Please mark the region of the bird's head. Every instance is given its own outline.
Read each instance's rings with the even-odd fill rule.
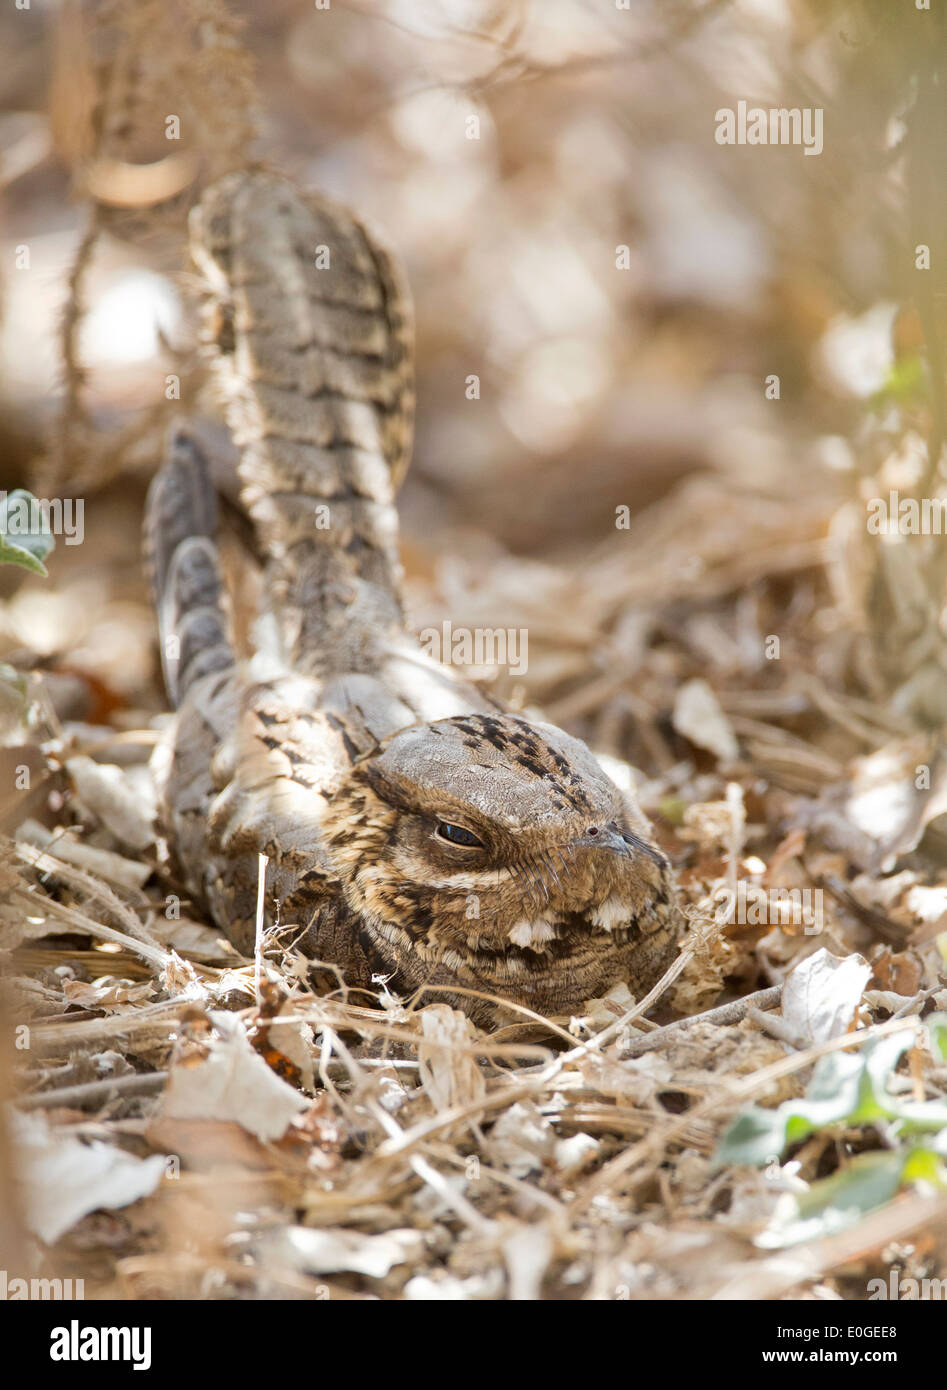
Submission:
[[[472,714],[409,727],[387,738],[377,751],[357,764],[329,803],[325,845],[350,905],[368,925],[381,958],[414,963],[397,974],[407,984],[423,983],[433,971],[532,1005],[563,1013],[622,977],[636,979],[639,965],[663,961],[676,933],[669,868],[634,800],[609,778],[586,746],[553,726],[494,714]]]

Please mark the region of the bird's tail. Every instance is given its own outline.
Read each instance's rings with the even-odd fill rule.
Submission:
[[[239,449],[243,504],[254,523],[265,564],[266,605],[283,657],[299,671],[371,665],[369,633],[401,626],[400,577],[394,496],[407,465],[411,442],[413,398],[411,332],[407,296],[391,260],[350,213],[327,200],[303,195],[290,181],[264,170],[232,173],[206,191],[191,217],[192,255],[206,282],[205,343],[216,367],[231,431]]]
[[[216,540],[217,500],[203,456],[194,441],[179,427],[169,437],[166,461],[150,485],[145,514],[145,554],[158,616],[162,663],[169,697],[177,707],[195,682],[209,673],[227,671],[235,662],[229,638]]]

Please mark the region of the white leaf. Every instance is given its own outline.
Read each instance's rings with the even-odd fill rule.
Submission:
[[[478,1100],[485,1094],[486,1079],[477,1064],[477,1059],[468,1051],[475,1038],[475,1031],[468,1017],[445,1003],[431,1005],[421,1010],[420,1016],[424,1041],[418,1047],[419,1078],[436,1111]]]
[[[211,1018],[226,1035],[212,1042],[210,1055],[196,1066],[177,1066],[172,1069],[162,1102],[162,1113],[169,1117],[236,1122],[263,1141],[280,1139],[295,1116],[308,1108],[309,1100],[273,1073],[252,1047],[241,1026],[231,1018],[214,1013]]]
[[[839,959],[823,948],[801,962],[787,978],[782,990],[782,1018],[803,1038],[814,1043],[820,1043],[841,1035],[847,1031],[872,972],[869,964],[857,953]]]
[[[154,841],[155,804],[147,796],[142,786],[136,787],[122,768],[113,764],[101,764],[84,755],[77,755],[66,760],[66,768],[79,797],[86,807],[96,815],[118,840],[136,850],[142,851]]]
[[[698,678],[687,682],[678,690],[672,715],[674,729],[697,746],[713,753],[723,762],[733,762],[739,755],[739,746],[734,732],[713,691],[706,681]]]
[[[601,1151],[601,1142],[588,1134],[578,1133],[570,1137],[557,1140],[554,1151],[554,1161],[562,1178],[568,1180],[579,1174]]]
[[[406,1301],[471,1301],[479,1296],[484,1298],[483,1287],[485,1280],[476,1276],[463,1280],[449,1276],[434,1278],[428,1275],[418,1274],[408,1281],[403,1290],[403,1296]],[[501,1291],[497,1290],[491,1294],[497,1299]]]
[[[544,1117],[530,1101],[515,1103],[501,1114],[486,1139],[486,1151],[491,1163],[510,1172],[513,1176],[523,1178],[532,1172],[541,1170],[553,1153],[556,1141],[555,1132],[549,1120]]]
[[[291,1226],[264,1242],[261,1253],[264,1260],[270,1259],[276,1264],[314,1274],[345,1272],[359,1273],[372,1278],[384,1278],[395,1265],[417,1263],[424,1253],[424,1238],[421,1232],[410,1229],[394,1229],[379,1235],[368,1235],[357,1231],[338,1228],[320,1229]]]
[[[27,1227],[49,1245],[56,1241],[83,1217],[94,1210],[122,1208],[153,1192],[166,1172],[166,1156],[159,1154],[140,1159],[112,1145],[96,1141],[87,1144],[51,1129],[45,1116],[13,1113],[12,1130],[20,1167],[17,1181],[21,1191]]]

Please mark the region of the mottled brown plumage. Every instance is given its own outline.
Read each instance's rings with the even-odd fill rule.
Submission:
[[[431,662],[402,630],[394,491],[408,459],[413,395],[407,301],[390,260],[349,213],[267,172],[231,175],[206,194],[192,221],[193,257],[206,276],[205,339],[218,371],[229,426],[240,449],[242,493],[264,556],[264,603],[251,662],[235,660],[215,544],[215,499],[200,452],[185,430],[177,433],[151,492],[146,530],[169,692],[179,707],[173,732],[156,757],[168,837],[189,888],[244,953],[253,949],[258,853],[267,854],[267,920],[295,930],[307,955],[340,966],[351,984],[369,987],[381,977],[405,996],[426,985],[486,1023],[496,1010],[452,987],[498,995],[547,1013],[566,1014],[622,979],[640,994],[654,982],[671,958],[680,924],[668,867],[634,801],[611,781],[585,746],[554,727],[505,714],[452,670]]]

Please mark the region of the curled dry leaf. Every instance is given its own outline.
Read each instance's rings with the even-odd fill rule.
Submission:
[[[531,1173],[540,1171],[553,1156],[555,1148],[555,1133],[553,1127],[532,1102],[516,1103],[501,1114],[487,1138],[486,1150],[491,1163],[506,1170],[513,1176],[523,1178]]]
[[[823,948],[801,962],[787,978],[782,994],[782,1017],[803,1040],[817,1044],[842,1035],[848,1030],[872,972],[871,967],[861,956],[855,954],[842,958],[835,957]]]
[[[581,1022],[587,1028],[598,1031],[610,1025],[630,1010],[636,1002],[626,983],[622,981],[611,987],[604,995],[585,1001]]]
[[[436,1111],[482,1099],[486,1090],[486,1081],[474,1055],[468,1050],[476,1037],[476,1030],[467,1016],[445,1004],[433,1004],[420,1011],[423,1039],[418,1050],[419,1078]]]
[[[270,1044],[297,1069],[301,1086],[310,1096],[315,1089],[314,1062],[314,1035],[312,1025],[294,1016],[294,1002],[290,999],[283,1002],[280,1007],[280,1014],[288,1015],[285,1019],[278,1017],[270,1023],[268,1031]]]
[[[217,964],[232,963],[238,954],[218,928],[184,917],[169,919],[163,915],[158,915],[151,927],[152,934],[157,941],[179,954],[184,954],[202,963]]]
[[[283,1135],[294,1118],[308,1108],[308,1100],[274,1074],[252,1048],[239,1021],[214,1013],[213,1020],[224,1035],[213,1038],[207,1058],[195,1065],[173,1067],[162,1101],[162,1113],[169,1118],[235,1121],[261,1140],[277,1140]]]
[[[64,997],[68,1003],[87,1009],[107,1011],[119,1011],[132,1005],[148,1000],[155,992],[151,980],[134,985],[131,981],[107,976],[88,982],[74,979],[65,981],[63,987]]]
[[[872,983],[877,989],[906,997],[915,995],[920,987],[922,970],[921,963],[912,952],[892,952],[887,946],[872,962]]]
[[[936,738],[920,735],[895,741],[854,762],[848,782],[828,788],[811,812],[811,820],[829,842],[850,855],[860,866],[873,873],[890,870],[901,856],[915,849],[929,826],[947,817],[947,757]]]

